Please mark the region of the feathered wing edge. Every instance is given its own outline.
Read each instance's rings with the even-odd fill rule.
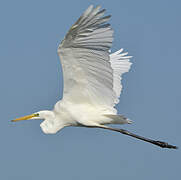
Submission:
[[[132,64],[130,61],[130,58],[132,58],[132,56],[127,56],[128,52],[123,52],[123,49],[121,49],[117,51],[111,54],[110,53],[110,58],[111,66],[113,70],[113,90],[115,91],[116,95],[115,101],[114,102],[115,104],[119,103],[119,98],[121,93],[122,87],[121,81],[122,79],[122,74],[123,74],[129,71]]]
[[[104,9],[100,11],[98,10],[102,7],[98,6],[94,8],[91,4],[87,9],[73,25],[68,32],[65,37],[61,44],[59,45],[58,49],[58,53],[59,53],[60,48],[84,48],[92,50],[108,51],[110,48],[112,44],[113,38],[113,31],[110,26],[110,24],[106,22],[110,19],[111,15],[105,16],[103,16],[106,10]]]

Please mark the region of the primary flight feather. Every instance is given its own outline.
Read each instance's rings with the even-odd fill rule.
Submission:
[[[120,94],[122,89],[121,80],[123,73],[128,72],[132,64],[129,60],[132,56],[127,56],[128,52],[124,53],[122,49],[110,54],[110,50],[113,40],[113,30],[110,25],[107,23],[111,16],[104,16],[105,10],[106,9],[100,10],[101,6],[94,7],[91,5],[81,16],[70,29],[64,39],[58,47],[58,54],[60,58],[62,66],[64,83],[63,96],[62,100],[57,102],[53,110],[51,111],[46,110],[37,112],[31,115],[25,116],[12,121],[17,121],[31,119],[42,119],[44,120],[40,125],[43,132],[47,134],[53,134],[57,132],[61,129],[68,126],[76,126],[101,128],[116,131],[151,143],[162,147],[171,148],[176,148],[176,147],[160,141],[156,141],[136,135],[125,130],[121,129],[112,128],[106,125],[109,124],[124,124],[131,123],[131,121],[122,115],[118,115],[115,106],[119,101]]]

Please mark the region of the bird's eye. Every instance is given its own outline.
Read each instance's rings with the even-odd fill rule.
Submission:
[[[36,113],[35,116],[38,117],[39,117],[39,113]]]

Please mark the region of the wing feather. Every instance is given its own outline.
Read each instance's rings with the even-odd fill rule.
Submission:
[[[130,62],[130,58],[133,56],[127,56],[128,52],[122,53],[123,51],[123,49],[121,49],[117,51],[111,54],[110,53],[110,58],[111,66],[113,70],[113,89],[116,93],[116,97],[114,101],[116,105],[118,102],[119,104],[119,99],[122,88],[121,79],[122,81],[122,74],[123,74],[129,71],[130,68],[132,63]]]
[[[91,5],[82,15],[70,29],[64,39],[61,43],[58,48],[58,53],[60,57],[62,65],[63,70],[64,82],[64,93],[63,97],[75,102],[81,102],[83,101],[97,105],[100,104],[104,105],[113,106],[116,94],[113,90],[113,70],[111,67],[109,54],[108,50],[109,50],[112,44],[113,38],[113,30],[107,22],[111,16],[103,16],[106,10],[104,9],[100,11],[100,5],[95,8]]]
[[[118,103],[122,87],[121,82],[121,75],[129,70],[131,64],[129,61],[130,56],[127,56],[127,53],[122,53],[123,49],[109,55],[109,50],[112,45],[113,37],[113,31],[109,23],[107,23],[111,16],[104,16],[105,10],[106,9],[100,10],[100,5],[95,8],[91,5],[81,16],[70,29],[61,43],[58,48],[58,53],[62,64],[64,80],[64,93],[63,98],[69,100],[73,103],[90,103],[96,105],[101,105],[114,107],[114,105]]]

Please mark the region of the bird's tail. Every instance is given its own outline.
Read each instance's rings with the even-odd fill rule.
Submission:
[[[129,124],[133,122],[124,116],[122,115],[105,114],[104,116],[105,116],[110,119],[112,119],[108,121],[110,122],[106,124]]]

